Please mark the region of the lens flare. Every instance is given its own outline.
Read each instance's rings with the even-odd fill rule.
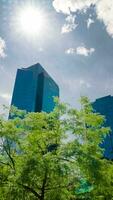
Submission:
[[[29,6],[31,7],[27,7],[23,9],[19,12],[18,18],[18,22],[21,30],[22,31],[27,34],[31,35],[35,35],[40,33],[43,29],[44,23],[44,17],[42,12],[41,14],[41,11],[36,8]]]

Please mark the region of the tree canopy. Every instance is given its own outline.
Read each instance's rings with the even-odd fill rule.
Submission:
[[[110,132],[110,128],[104,126],[105,118],[98,113],[95,113],[87,97],[81,97],[81,109],[75,109],[65,104],[63,104],[56,100],[56,106],[53,112],[49,113],[27,113],[24,111],[20,111],[15,108],[12,109],[11,114],[12,118],[8,120],[3,119],[1,115],[0,122],[0,199],[3,200],[7,199],[12,200],[29,200],[33,199],[44,200],[79,200],[83,199],[90,200],[100,199],[107,200],[113,199],[113,193],[112,189],[113,181],[113,166],[112,162],[103,158],[103,149],[99,146],[106,136]],[[67,135],[71,135],[73,139],[67,138]]]

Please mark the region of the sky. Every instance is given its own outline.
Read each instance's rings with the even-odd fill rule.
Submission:
[[[91,101],[95,101],[95,99],[108,95],[113,95],[113,0],[0,0],[0,104],[10,105],[16,74],[17,68],[27,67],[36,63],[40,63],[54,79],[59,86],[60,90],[60,100],[67,103],[78,108],[80,96],[84,95],[89,97]],[[35,9],[35,13],[38,12],[38,20],[34,20],[36,29],[33,29],[31,19],[27,19],[27,27],[25,24],[24,18],[28,7]],[[30,22],[31,24],[31,28],[29,28]]]

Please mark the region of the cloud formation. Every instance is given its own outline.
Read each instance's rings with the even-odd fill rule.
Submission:
[[[63,1],[59,0],[54,0],[53,3],[53,5],[57,12],[61,12],[65,14],[68,14],[69,16],[70,12],[82,11],[86,11],[88,7],[89,8],[91,5],[95,5],[98,0],[61,0]]]
[[[7,93],[2,93],[1,95],[0,93],[0,97],[6,100],[7,101],[9,101],[11,97],[11,95]]]
[[[82,12],[83,12],[87,11],[88,7],[89,9],[91,5],[94,5],[95,7],[96,14],[98,19],[103,22],[106,28],[106,30],[111,37],[113,37],[113,1],[111,0],[61,0],[54,0],[53,3],[53,5],[57,12],[61,12],[65,14],[70,15],[70,13],[76,13],[77,11]]]
[[[88,56],[92,55],[92,53],[96,50],[93,48],[87,48],[83,46],[80,46],[76,48],[76,53],[79,55]]]
[[[103,22],[104,22],[106,29],[110,36],[111,35],[113,38],[113,1],[111,0],[102,0],[98,1],[96,8],[97,18]]]
[[[79,82],[81,87],[91,88],[91,84],[89,82],[82,79],[81,78],[80,82]]]
[[[70,48],[66,50],[65,53],[68,54],[75,54],[76,53],[76,49],[74,48]]]
[[[92,55],[93,52],[94,54],[95,49],[93,48],[87,48],[84,46],[80,46],[76,48],[70,48],[65,51],[66,54],[75,54],[79,55],[86,56],[86,57]]]
[[[44,50],[41,46],[38,50],[39,52],[43,52]]]
[[[89,29],[91,25],[91,24],[95,23],[93,22],[95,21],[90,18],[88,18],[87,21],[87,28]]]
[[[76,20],[75,22],[76,16],[74,15],[69,15],[66,19],[65,18],[66,22],[63,26],[61,32],[62,33],[66,33],[70,32],[75,29],[78,25],[77,23],[76,25]]]
[[[4,40],[0,37],[0,58],[4,58],[6,56],[5,51],[6,45]]]

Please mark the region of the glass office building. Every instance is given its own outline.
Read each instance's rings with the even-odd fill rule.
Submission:
[[[17,72],[14,88],[11,105],[13,105],[17,107],[18,109],[25,110],[29,112],[42,112],[40,111],[49,112],[53,111],[55,105],[54,101],[54,97],[59,97],[59,88],[57,84],[55,82],[44,69],[39,63],[36,64],[27,68],[18,69]]]
[[[101,146],[105,149],[104,156],[109,159],[113,159],[113,96],[109,96],[111,95],[107,96],[97,99],[93,104],[93,107],[95,111],[100,113],[100,114],[105,116],[106,118],[105,126],[107,126],[111,128],[111,133],[108,135],[106,137]]]

